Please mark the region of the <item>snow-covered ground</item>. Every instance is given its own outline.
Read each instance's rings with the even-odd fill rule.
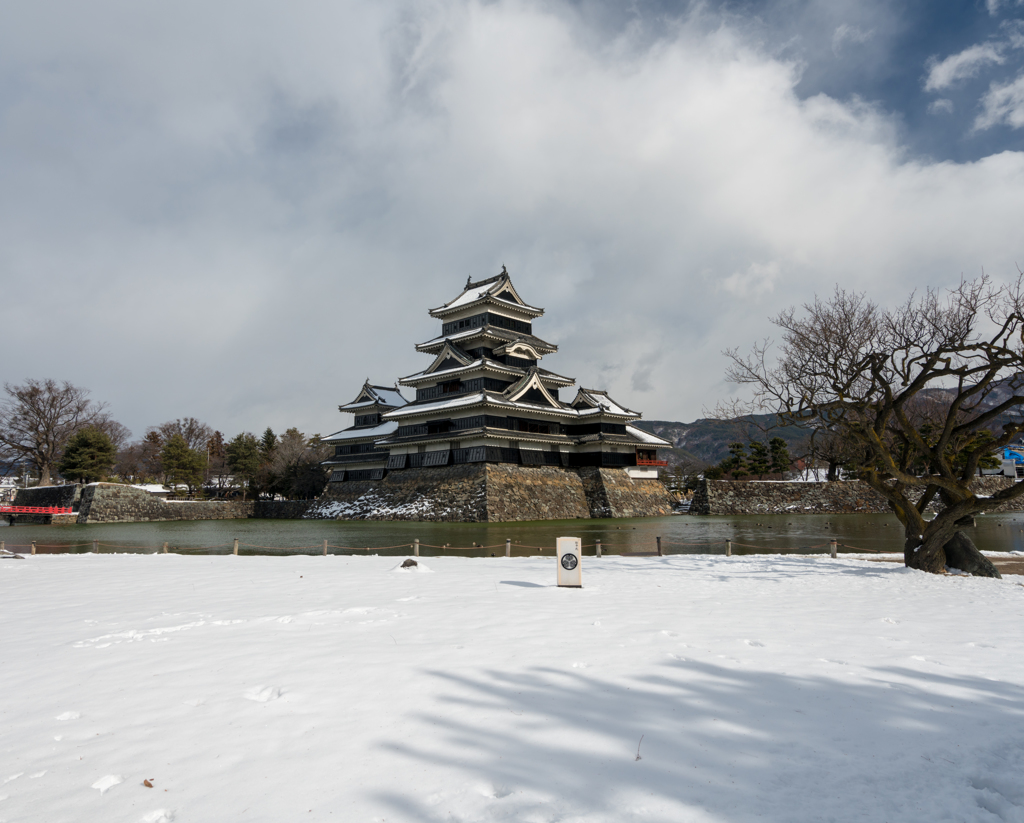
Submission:
[[[492,821],[1023,821],[1024,812],[1024,587],[1019,576],[998,580],[926,575],[891,564],[821,556],[584,558],[583,590],[557,589],[553,558],[429,558],[418,571],[396,571],[400,559],[380,557],[196,557],[59,555],[0,561],[0,821]]]

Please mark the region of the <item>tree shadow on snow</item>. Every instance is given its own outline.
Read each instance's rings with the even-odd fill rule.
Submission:
[[[855,680],[835,661],[837,673],[800,677],[677,659],[655,667],[653,676],[609,679],[577,669],[534,668],[522,671],[486,670],[477,674],[426,672],[442,683],[441,696],[404,722],[409,736],[385,743],[386,750],[408,760],[411,772],[428,765],[447,774],[441,794],[465,785],[485,786],[488,819],[680,821],[692,814],[702,820],[921,820],[925,819],[1020,820],[1024,807],[1024,734],[1024,691],[1017,685],[971,676],[945,676],[903,668],[860,669]],[[401,816],[423,821],[462,819],[447,804],[402,791],[400,778],[394,789],[375,798]]]

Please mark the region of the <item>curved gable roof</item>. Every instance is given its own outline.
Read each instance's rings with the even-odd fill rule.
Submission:
[[[462,293],[452,300],[442,306],[429,311],[431,316],[442,317],[469,306],[479,303],[489,303],[535,316],[541,316],[545,310],[525,304],[516,290],[504,265],[501,273],[494,277],[475,282],[468,279]]]

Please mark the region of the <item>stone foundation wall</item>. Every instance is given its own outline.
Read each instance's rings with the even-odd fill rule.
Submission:
[[[69,485],[36,487],[17,490],[12,505],[19,506],[44,507],[75,507],[79,503],[81,488],[80,484],[67,484]]]
[[[304,516],[308,518],[395,520],[420,520],[450,522],[497,522],[588,518],[593,517],[635,517],[668,514],[672,510],[668,495],[663,485],[657,480],[634,481],[620,469],[567,469],[556,467],[495,464],[467,464],[447,467],[409,469],[388,473],[382,481],[330,483],[324,494]]]
[[[622,469],[594,468],[582,468],[577,470],[580,474],[590,508],[590,518],[617,518],[671,515],[672,507],[668,492],[659,480],[633,480]]]
[[[557,467],[487,464],[486,469],[486,489],[487,519],[496,522],[589,518],[591,514],[583,483],[577,472]]]
[[[317,501],[313,500],[254,501],[252,517],[259,519],[302,519]]]
[[[86,486],[82,491],[77,520],[78,524],[105,522],[146,522],[155,521],[236,519],[252,517],[254,503],[238,501],[165,501],[143,490],[117,484],[100,483]]]
[[[443,522],[478,522],[487,520],[485,464],[468,464],[446,467],[408,469],[387,474],[383,480],[331,483],[305,516],[314,519],[438,521]]]
[[[821,482],[743,482],[716,480],[704,480],[697,486],[691,505],[690,514],[732,515],[755,514],[887,513],[891,511],[886,501],[867,485],[859,481]],[[971,487],[975,494],[991,495],[1016,483],[1014,478],[998,476],[978,477]],[[1024,511],[1024,498],[1003,505],[992,511]],[[911,499],[919,499],[919,493]]]

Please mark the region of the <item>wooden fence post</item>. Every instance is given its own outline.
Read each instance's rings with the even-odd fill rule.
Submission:
[[[36,543],[35,541],[31,541],[31,554],[34,555],[36,554]]]
[[[661,536],[656,536],[657,546],[657,552],[658,556],[663,556],[661,541]]]
[[[164,541],[163,546],[163,553],[167,554],[168,552],[168,543]]]
[[[414,555],[418,557],[419,555],[419,550],[420,542],[418,538],[414,540]]]
[[[508,537],[505,542],[505,556],[510,558],[511,554],[511,541]]]
[[[727,543],[726,552],[726,556],[731,556],[732,554],[732,541],[728,539]]]
[[[94,539],[93,542],[93,551],[94,553],[98,553],[99,546],[98,545],[98,539]]]
[[[236,537],[233,541],[233,551],[234,555],[238,555],[239,540]]]
[[[830,553],[832,558],[835,559],[837,556],[837,540],[832,540],[830,543]]]
[[[323,539],[323,555],[327,557],[328,551],[328,543],[327,539]]]
[[[597,538],[595,542],[596,553],[596,557],[601,557],[602,553],[601,540]]]

